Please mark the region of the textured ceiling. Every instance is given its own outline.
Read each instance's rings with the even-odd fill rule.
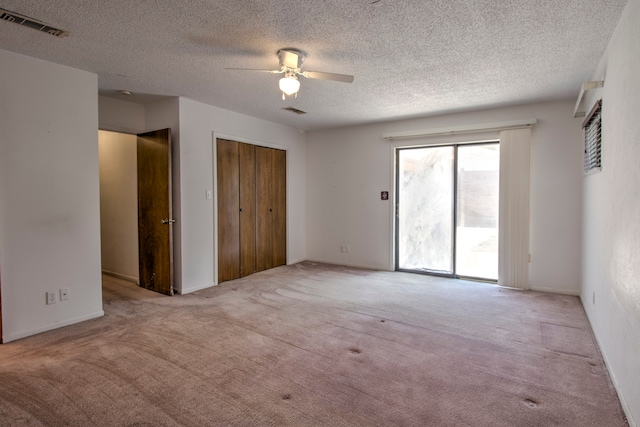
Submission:
[[[185,0],[181,1],[127,0],[0,0],[0,7],[69,31],[69,37],[58,38],[7,22],[0,22],[0,48],[97,73],[101,95],[122,97],[116,91],[127,88],[134,94],[124,100],[145,103],[167,96],[181,96],[229,110],[307,130],[531,102],[576,97],[582,83],[590,78],[606,47],[627,0],[252,0]],[[355,75],[353,84],[301,78],[301,88],[297,99],[282,100],[278,87],[279,74],[224,70],[228,67],[278,69],[277,50],[287,47],[301,49],[307,53],[304,69]],[[307,113],[299,116],[281,109],[292,106]]]

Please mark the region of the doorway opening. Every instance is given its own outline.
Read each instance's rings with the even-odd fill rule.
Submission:
[[[396,253],[395,270],[496,282],[498,277],[499,166],[500,162],[499,143],[495,142],[422,147],[398,148],[396,152]]]
[[[137,135],[99,130],[99,155],[102,270],[105,274],[136,283],[142,287],[169,295],[174,294],[173,259],[173,222],[171,200],[171,133],[169,128]]]
[[[101,232],[101,253],[102,269],[105,274],[139,284],[138,223],[136,135],[100,130],[99,135],[100,212]]]

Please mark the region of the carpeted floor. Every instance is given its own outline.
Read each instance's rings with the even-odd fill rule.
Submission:
[[[490,285],[401,273],[377,272],[306,262],[263,272],[189,295],[166,297],[110,277],[104,277],[104,317],[0,346],[0,426],[41,425],[90,426],[238,425],[243,426],[388,426],[623,426],[627,424],[580,303],[577,297],[505,289]]]

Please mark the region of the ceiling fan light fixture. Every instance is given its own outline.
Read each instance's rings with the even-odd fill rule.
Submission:
[[[300,83],[295,75],[287,75],[279,80],[279,87],[282,92],[287,95],[292,95],[298,92],[300,87]]]
[[[303,71],[301,70],[306,54],[300,50],[291,48],[287,48],[278,50],[278,54],[280,69],[258,69],[236,68],[226,68],[229,70],[239,70],[263,72],[278,74],[285,74],[279,81],[279,88],[282,93],[282,99],[286,101],[286,97],[293,95],[296,99],[300,86],[298,75],[310,79],[330,80],[348,83],[352,83],[355,76],[341,74],[313,71]]]

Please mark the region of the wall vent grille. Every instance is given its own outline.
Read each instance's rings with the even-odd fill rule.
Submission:
[[[40,21],[6,10],[0,9],[0,20],[11,22],[31,28],[57,37],[65,37],[69,35],[68,31],[63,30],[52,27]]]
[[[307,112],[297,109],[293,107],[284,107],[283,110],[293,112],[293,113],[301,115],[302,114],[307,114]]]

